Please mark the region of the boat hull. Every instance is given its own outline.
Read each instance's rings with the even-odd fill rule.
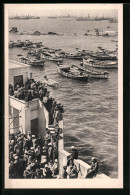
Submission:
[[[27,64],[32,66],[39,67],[44,67],[44,61],[39,62],[37,61],[31,61],[28,59],[19,58],[18,62],[19,61],[21,63]]]
[[[118,69],[118,65],[117,62],[113,63],[109,63],[105,62],[104,63],[100,62],[96,62],[92,63],[86,62],[84,60],[84,67],[88,68],[87,67],[89,66],[90,67],[101,69]]]
[[[57,65],[57,70],[60,75],[61,73],[61,75],[71,79],[73,79],[81,81],[85,81],[85,82],[89,80],[89,76],[88,75],[84,76],[76,76],[69,73],[64,72],[61,67],[60,69]]]

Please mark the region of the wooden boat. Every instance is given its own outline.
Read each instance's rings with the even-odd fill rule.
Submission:
[[[22,47],[23,50],[28,50],[30,48],[26,47]]]
[[[42,58],[50,61],[58,62],[62,62],[63,60],[63,59],[58,57],[54,57],[42,55]]]
[[[45,79],[44,77],[44,81],[46,84],[47,85],[51,87],[56,87],[57,88],[58,87],[58,83],[54,80],[50,79]]]
[[[46,61],[34,59],[24,58],[26,57],[20,57],[18,60],[19,62],[27,64],[33,66],[39,67],[43,67],[44,66],[44,62]]]
[[[117,69],[118,68],[117,61],[113,61],[115,62],[111,61],[96,61],[98,60],[94,61],[93,59],[86,59],[88,60],[83,59],[83,66],[87,68],[89,66],[94,68],[109,69]]]
[[[90,56],[95,59],[98,60],[102,60],[100,61],[107,60],[117,60],[117,56],[113,54],[105,54],[107,53],[102,54],[96,53],[98,54],[94,53],[91,53]]]
[[[57,65],[57,69],[58,73],[62,75],[63,76],[67,77],[68,78],[74,79],[82,81],[88,81],[89,79],[89,77],[87,73],[83,70],[81,71],[77,69],[77,71],[73,66],[73,65],[70,67],[59,66],[59,62]]]
[[[91,70],[83,66],[83,63],[79,64],[81,65],[74,65],[80,70],[84,70],[89,76],[89,78],[96,79],[108,79],[108,75],[109,73],[107,71],[101,72],[93,70]]]
[[[71,53],[65,56],[70,59],[81,60],[83,58],[81,54],[75,54]]]

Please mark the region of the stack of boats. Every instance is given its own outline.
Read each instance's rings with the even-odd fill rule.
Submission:
[[[96,70],[86,68],[83,63],[78,64],[80,65],[73,64],[70,66],[62,65],[58,63],[57,65],[57,69],[59,73],[60,74],[66,77],[75,79],[84,81],[88,81],[90,79],[108,79],[108,74],[110,74],[106,71],[98,72],[100,71],[94,71]]]
[[[109,73],[105,71],[100,72],[95,69],[95,68],[106,69],[117,69],[118,67],[118,61],[117,56],[118,52],[118,48],[117,48],[113,51],[107,50],[99,46],[97,50],[98,51],[82,50],[76,47],[76,52],[74,53],[67,53],[60,49],[54,49],[47,47],[46,47],[40,42],[34,43],[28,40],[23,41],[19,40],[16,42],[10,41],[9,46],[9,48],[17,47],[21,47],[23,50],[27,50],[27,57],[23,57],[20,53],[19,56],[19,62],[20,62],[34,66],[38,66],[43,67],[45,63],[46,60],[57,62],[58,66],[57,67],[58,72],[64,76],[69,77],[67,78],[72,78],[80,80],[87,80],[90,78],[92,78],[107,79]],[[62,64],[66,64],[62,61],[64,60],[67,59],[72,60],[70,61],[77,60],[81,62],[77,65],[71,63],[69,67]]]
[[[40,60],[35,58],[31,59],[30,58],[21,56],[22,57],[19,57],[18,61],[21,63],[27,64],[33,66],[39,67],[43,67],[45,62],[44,60]]]

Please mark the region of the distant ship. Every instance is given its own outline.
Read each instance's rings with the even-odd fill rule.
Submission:
[[[48,18],[56,19],[58,17],[56,16],[49,16]]]
[[[23,20],[36,19],[40,19],[40,17],[36,16],[32,16],[26,15],[28,16],[13,16],[8,18],[10,19]]]
[[[118,23],[117,19],[113,19],[113,18],[108,21],[111,23]]]

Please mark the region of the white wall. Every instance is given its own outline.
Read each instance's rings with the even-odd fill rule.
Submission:
[[[29,73],[29,67],[19,67],[17,68],[13,68],[9,69],[9,84],[11,84],[14,88],[14,76],[23,75],[23,83],[25,84],[26,83],[28,78],[29,78],[28,71]]]

